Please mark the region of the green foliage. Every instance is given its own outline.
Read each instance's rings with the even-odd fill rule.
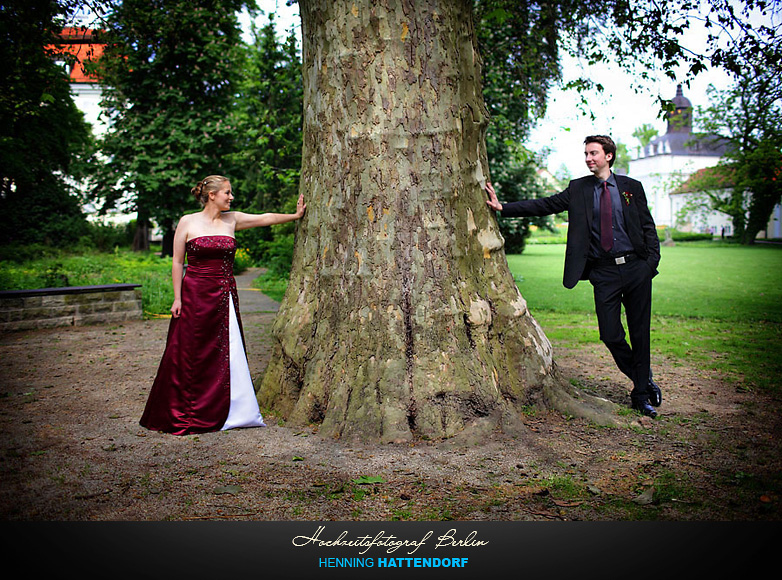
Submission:
[[[141,222],[153,217],[164,230],[164,253],[170,253],[173,225],[185,210],[195,205],[189,191],[200,179],[211,174],[228,174],[227,159],[235,149],[235,128],[228,122],[238,86],[238,62],[241,39],[236,12],[249,3],[241,0],[215,0],[208,2],[192,2],[184,0],[123,0],[108,17],[105,54],[95,65],[106,87],[103,104],[112,126],[101,144],[102,151],[110,161],[103,165],[96,179],[96,191],[105,201],[104,207],[118,206],[138,211]]]
[[[650,124],[646,123],[635,129],[632,134],[640,143],[642,147],[646,147],[658,134],[658,131]]]
[[[578,13],[583,12],[583,3],[570,1],[542,4],[528,0],[476,0],[474,11],[478,43],[484,63],[483,72],[484,97],[492,119],[491,133],[498,146],[506,142],[523,142],[537,118],[544,116],[549,88],[560,79],[559,50],[561,36],[574,26],[581,27],[576,21]]]
[[[757,23],[757,12],[779,15],[779,4],[766,0],[749,0],[738,5],[730,0],[710,0],[706,3],[689,0],[671,0],[667,2],[612,0],[602,2],[598,11],[590,4],[572,0],[544,3],[527,0],[475,0],[476,27],[485,64],[486,96],[492,116],[501,118],[499,134],[520,142],[535,120],[545,113],[546,98],[550,87],[561,80],[560,52],[564,51],[588,64],[612,62],[626,68],[640,81],[654,78],[659,70],[679,82],[675,72],[683,66],[688,67],[688,79],[707,69],[707,65],[736,71],[745,56],[775,47],[779,51],[778,24],[771,18],[772,25]],[[569,81],[565,87],[580,91],[584,108],[588,108],[587,95],[602,92],[605,88],[586,76]],[[695,19],[705,24],[707,35],[704,51],[688,45],[687,32]]]
[[[135,220],[125,224],[112,224],[108,222],[98,221],[93,222],[88,222],[87,235],[79,239],[79,246],[84,249],[93,249],[101,251],[110,251],[118,247],[125,248],[129,247],[132,242],[135,229]]]
[[[662,241],[669,239],[675,242],[694,241],[710,241],[714,239],[713,234],[709,233],[687,232],[680,231],[673,228],[661,228],[657,230],[659,240]]]
[[[749,204],[745,242],[753,243],[758,233],[766,228],[775,206],[782,202],[782,98],[777,104],[777,111],[780,113],[777,120],[780,124],[776,135],[767,135],[753,148],[743,153],[738,172],[739,179],[738,186],[750,191],[752,195]]]
[[[50,253],[48,256],[15,261],[1,261],[0,266],[0,289],[5,290],[125,283],[133,283],[142,284],[143,310],[149,314],[167,314],[173,300],[173,291],[171,283],[171,259],[162,259],[150,252],[136,252],[118,249],[113,252],[84,252],[77,254],[65,252]]]
[[[253,213],[295,211],[295,204],[298,197],[301,161],[303,89],[300,59],[295,35],[291,32],[283,43],[278,37],[272,14],[268,23],[258,30],[254,24],[251,30],[253,41],[244,51],[243,76],[240,83],[240,97],[232,117],[237,135],[237,151],[229,158],[233,165],[234,185],[237,209]],[[259,228],[237,232],[237,241],[248,249],[254,260],[281,275],[289,271],[293,245],[293,223],[269,228]]]
[[[263,257],[262,264],[268,268],[268,272],[273,276],[284,277],[288,275],[293,256],[294,242],[294,236],[292,233],[275,235],[273,239],[268,241],[264,240],[258,242],[256,249]]]
[[[629,165],[631,158],[626,143],[616,142],[617,151],[616,152],[616,157],[612,169],[617,173],[626,175],[629,171]]]
[[[301,67],[295,34],[291,33],[283,43],[279,41],[273,17],[259,30],[253,22],[251,30],[253,42],[245,48],[239,99],[232,120],[237,128],[237,150],[231,157],[232,162],[242,170],[234,189],[241,193],[247,206],[256,206],[260,209],[280,208],[293,197],[298,195],[298,182],[301,163],[303,88],[301,76]]]
[[[554,184],[546,182],[537,174],[542,161],[524,148],[509,142],[500,144],[488,136],[487,147],[492,168],[492,181],[501,199],[506,202],[543,197],[559,191]],[[526,240],[530,233],[530,226],[552,230],[553,217],[548,216],[543,217],[507,218],[499,220],[499,227],[505,241],[505,248],[508,253],[523,253]]]
[[[81,223],[78,232],[82,235],[72,243],[66,244],[28,243],[16,242],[0,245],[0,261],[21,262],[60,255],[94,251],[107,252],[120,248],[125,249],[131,245],[135,228],[135,222],[124,224],[114,224],[98,221],[86,221]]]
[[[270,298],[278,302],[281,302],[287,289],[289,279],[287,275],[283,276],[275,275],[267,272],[252,281],[253,286]]]
[[[508,0],[482,0],[475,3],[476,33],[483,60],[483,95],[492,120],[486,136],[487,152],[491,169],[491,180],[503,201],[513,201],[545,196],[555,192],[538,178],[537,169],[541,164],[541,159],[519,145],[527,136],[536,119],[543,116],[549,88],[560,76],[558,42],[563,15],[555,2],[542,7],[522,6]],[[501,219],[499,225],[508,252],[522,253],[531,226],[550,227],[551,217]]]
[[[56,56],[52,47],[62,26],[63,12],[55,0],[10,0],[0,5],[0,60],[3,64],[0,76],[0,243],[45,243],[53,245],[71,244],[86,232],[86,222],[79,205],[79,199],[66,176],[78,177],[79,157],[88,158],[92,141],[88,125],[73,101],[66,72],[55,61]]]
[[[692,186],[704,193],[712,208],[727,214],[732,218],[736,236],[744,243],[753,243],[758,233],[765,229],[774,207],[782,200],[782,85],[778,82],[782,71],[780,48],[776,47],[754,55],[746,55],[742,61],[734,64],[736,77],[732,86],[719,90],[712,86],[709,90],[710,105],[706,108],[699,108],[703,133],[699,136],[700,140],[719,138],[729,146],[721,165]]]
[[[254,262],[251,257],[248,250],[244,248],[239,247],[236,251],[234,259],[233,268],[233,274],[239,274],[243,272],[248,268],[254,265]]]

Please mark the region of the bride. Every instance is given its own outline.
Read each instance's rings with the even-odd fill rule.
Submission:
[[[202,212],[182,216],[175,230],[172,271],[174,298],[166,345],[140,424],[148,429],[181,435],[264,425],[255,395],[247,360],[236,285],[233,275],[233,262],[236,249],[235,231],[278,224],[300,219],[307,208],[302,195],[298,199],[296,212],[292,214],[267,213],[257,214],[230,211],[233,195],[230,182],[226,177],[213,175],[202,180],[191,191],[202,207]]]

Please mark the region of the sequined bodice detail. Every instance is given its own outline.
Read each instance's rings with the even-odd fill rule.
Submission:
[[[236,242],[234,238],[229,236],[200,236],[186,242],[187,265],[187,275],[222,277],[233,276],[233,264],[236,247]]]

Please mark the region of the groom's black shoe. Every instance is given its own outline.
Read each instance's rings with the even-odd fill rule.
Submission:
[[[647,399],[632,399],[632,408],[637,411],[638,411],[644,415],[652,418],[656,418],[658,412],[652,407]]]
[[[656,384],[652,377],[652,373],[650,369],[649,379],[647,387],[647,391],[649,394],[649,402],[652,406],[659,407],[662,401],[662,395],[660,387]]]

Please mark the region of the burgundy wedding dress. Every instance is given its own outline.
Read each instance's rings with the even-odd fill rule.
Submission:
[[[235,238],[228,236],[200,236],[186,242],[187,268],[182,284],[180,317],[171,319],[165,350],[140,423],[148,429],[179,435],[194,434],[243,427],[259,427],[264,425],[255,395],[245,352],[243,332],[238,307],[238,296],[233,271],[233,261],[236,248]]]

